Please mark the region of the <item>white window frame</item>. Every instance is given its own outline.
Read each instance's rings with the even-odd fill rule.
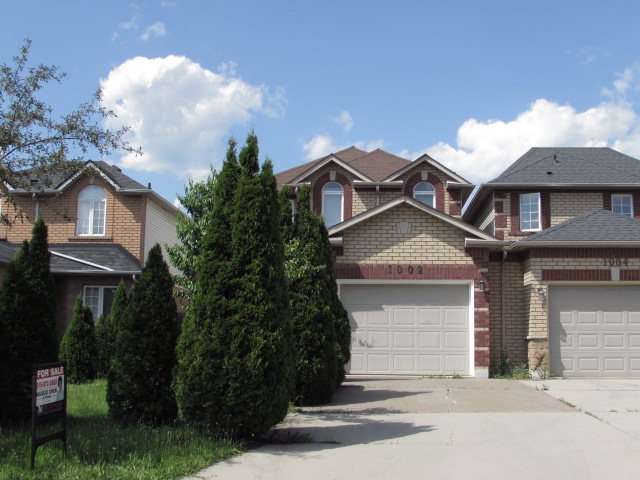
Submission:
[[[414,186],[413,193],[413,198],[433,208],[436,208],[436,200],[435,189],[434,185],[429,182],[421,181]],[[431,197],[431,204],[424,201],[417,197]],[[424,190],[418,190],[421,186],[425,186],[427,188]]]
[[[326,227],[330,227],[337,224],[337,223],[341,223],[344,219],[344,187],[340,183],[336,182],[328,182],[323,186],[322,191],[322,215],[325,220]],[[325,207],[326,202],[325,200],[325,196],[340,197],[340,210],[339,221],[335,223],[331,224],[327,223],[327,219]],[[330,187],[337,186],[341,190],[326,190]]]
[[[96,185],[91,185],[84,188],[78,196],[77,217],[76,235],[80,236],[104,236],[106,232],[107,200],[106,192],[100,187]],[[97,209],[102,210],[102,223],[94,226],[94,218]]]
[[[116,290],[118,285],[87,285],[83,287],[83,304],[89,307],[92,311],[94,324],[104,312],[104,291],[107,289],[111,289]],[[87,302],[87,289],[97,289],[97,300],[98,302],[96,306],[92,301],[90,305]],[[91,298],[96,298],[96,295],[91,294]]]
[[[520,212],[520,231],[525,232],[537,231],[541,231],[541,200],[539,191],[534,193],[520,194],[520,204],[519,208]],[[526,212],[528,217],[529,218],[525,219],[525,212],[523,212],[523,199],[536,198],[537,200],[533,202],[527,202],[527,205],[537,205],[537,210],[538,216],[537,223],[537,227],[531,227],[532,222],[531,218],[533,210]],[[525,223],[529,224],[528,228],[525,228]]]
[[[631,194],[611,194],[611,202],[612,212],[622,215],[627,216],[630,218],[634,218],[633,197]],[[628,201],[628,205],[624,205],[621,200],[619,205],[621,211],[616,211],[616,199],[622,200],[624,199]],[[628,206],[628,211],[623,211],[627,209]]]

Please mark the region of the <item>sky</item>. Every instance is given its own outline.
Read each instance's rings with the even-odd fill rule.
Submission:
[[[31,0],[5,2],[0,20],[0,64],[10,64],[27,37],[33,41],[30,57],[33,64],[55,65],[68,74],[61,84],[50,84],[39,93],[59,116],[70,112],[101,88],[103,105],[118,114],[104,128],[131,127],[129,142],[145,152],[140,157],[116,152],[103,160],[119,166],[127,174],[174,203],[189,179],[202,180],[212,167],[219,170],[230,135],[242,144],[252,128],[259,138],[261,159],[271,158],[276,173],[353,145],[367,151],[379,148],[412,161],[425,153],[473,183],[489,182],[531,147],[607,146],[640,159],[640,1],[510,1],[450,0],[342,1],[144,0],[99,2],[86,0]],[[87,158],[98,160],[97,151]]]

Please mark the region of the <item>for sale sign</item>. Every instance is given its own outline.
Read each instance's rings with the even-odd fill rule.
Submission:
[[[66,370],[67,366],[66,362],[58,362],[54,363],[33,365],[32,380],[32,430],[31,469],[35,469],[35,458],[38,446],[56,439],[63,441],[63,451],[66,455],[67,426],[66,405]],[[61,430],[42,437],[37,437],[37,426],[43,423],[60,422],[61,419]]]
[[[36,370],[36,413],[38,416],[62,410],[64,408],[65,388],[65,368],[63,364],[47,368],[40,368]]]

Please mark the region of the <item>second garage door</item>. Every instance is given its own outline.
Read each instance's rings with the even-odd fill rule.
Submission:
[[[349,313],[352,331],[351,361],[348,370],[349,374],[408,374],[417,375],[470,374],[470,343],[469,285],[397,284],[341,284],[340,289],[342,302]]]
[[[626,376],[640,377],[640,286],[551,286],[549,300],[549,319],[550,367],[553,374],[559,376],[617,377]]]

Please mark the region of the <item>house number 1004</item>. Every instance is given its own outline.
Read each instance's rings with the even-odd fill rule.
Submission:
[[[407,273],[411,275],[415,273],[419,275],[424,275],[424,269],[422,265],[419,265],[415,267],[409,264],[406,268]],[[390,274],[396,273],[399,274],[405,273],[404,272],[405,267],[401,265],[387,265],[387,273]]]
[[[620,266],[624,265],[627,266],[628,264],[628,258],[623,258],[615,256],[610,256],[612,257],[604,257],[604,265],[607,266]]]

